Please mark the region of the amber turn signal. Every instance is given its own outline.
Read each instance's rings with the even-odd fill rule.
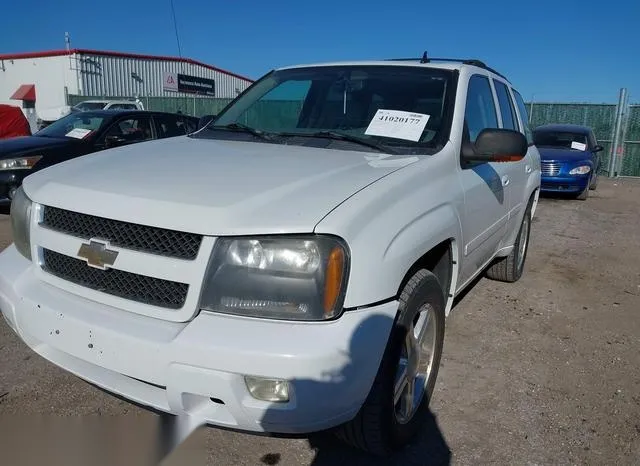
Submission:
[[[324,308],[325,316],[329,317],[335,310],[336,303],[340,295],[343,279],[345,258],[343,249],[335,246],[329,256],[326,270],[326,274],[324,296]]]

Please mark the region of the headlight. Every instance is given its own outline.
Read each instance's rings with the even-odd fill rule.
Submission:
[[[217,240],[205,280],[200,306],[203,310],[247,316],[292,320],[320,321],[338,317],[342,311],[349,267],[349,252],[343,241],[331,236],[310,235],[300,236],[242,238],[222,238]]]
[[[16,158],[10,159],[0,160],[0,170],[28,169],[30,169],[42,158],[41,154],[36,156],[33,156]]]
[[[587,165],[583,165],[572,169],[570,170],[569,174],[574,175],[580,174],[581,175],[587,174],[591,171],[591,167]]]
[[[14,243],[18,251],[26,258],[31,260],[30,227],[30,221],[32,205],[32,201],[27,197],[21,185],[17,190],[11,204],[11,212],[10,212],[12,228],[13,238]]]

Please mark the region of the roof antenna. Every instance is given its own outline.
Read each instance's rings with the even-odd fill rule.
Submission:
[[[69,32],[65,32],[65,41],[66,51],[69,52],[70,50],[70,36]]]
[[[428,63],[429,61],[427,52],[426,50],[423,54],[422,58],[420,62],[421,63]]]

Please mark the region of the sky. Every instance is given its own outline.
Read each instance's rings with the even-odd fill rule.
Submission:
[[[227,1],[174,0],[174,4],[182,56],[194,59],[256,79],[273,68],[287,65],[328,61],[420,57],[425,50],[433,57],[477,58],[506,75],[527,101],[545,102],[558,101],[567,102],[616,103],[620,87],[627,87],[631,102],[640,102],[640,0],[540,0],[525,2],[498,0],[422,1],[408,0],[397,1],[289,0],[231,2]],[[26,19],[23,2],[3,2],[4,21],[0,33],[0,53],[29,52],[64,48],[64,32],[70,33],[72,47],[148,54],[179,55],[170,0],[111,1],[107,4],[93,3],[96,13],[90,13],[90,4],[67,1],[31,0]]]

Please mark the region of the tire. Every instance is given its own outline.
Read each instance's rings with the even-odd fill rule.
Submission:
[[[513,250],[508,256],[497,260],[486,270],[486,276],[493,280],[512,283],[518,281],[521,277],[523,272],[529,245],[530,234],[532,201],[530,201],[526,209]]]
[[[443,349],[445,328],[445,301],[441,286],[435,275],[423,268],[415,273],[408,282],[401,293],[397,317],[393,327],[377,374],[369,394],[360,411],[352,421],[339,427],[336,433],[343,442],[368,453],[380,456],[386,456],[408,445],[423,426],[428,414],[428,407],[435,385]],[[398,413],[400,407],[404,407],[402,399],[396,404],[396,386],[399,373],[405,368],[407,373],[412,372],[408,364],[403,366],[401,357],[405,354],[409,332],[416,325],[426,321],[430,323],[426,332],[427,340],[433,339],[429,376],[420,379],[416,378],[416,384],[405,385],[405,390],[410,386],[424,386],[424,391],[411,416],[405,419]]]
[[[595,173],[592,182],[589,187],[589,189],[594,191],[597,189],[598,179],[598,175],[599,174]]]
[[[585,199],[586,201],[589,195],[589,191],[590,189],[588,185],[587,185],[581,193],[577,195],[576,199],[584,201]]]

